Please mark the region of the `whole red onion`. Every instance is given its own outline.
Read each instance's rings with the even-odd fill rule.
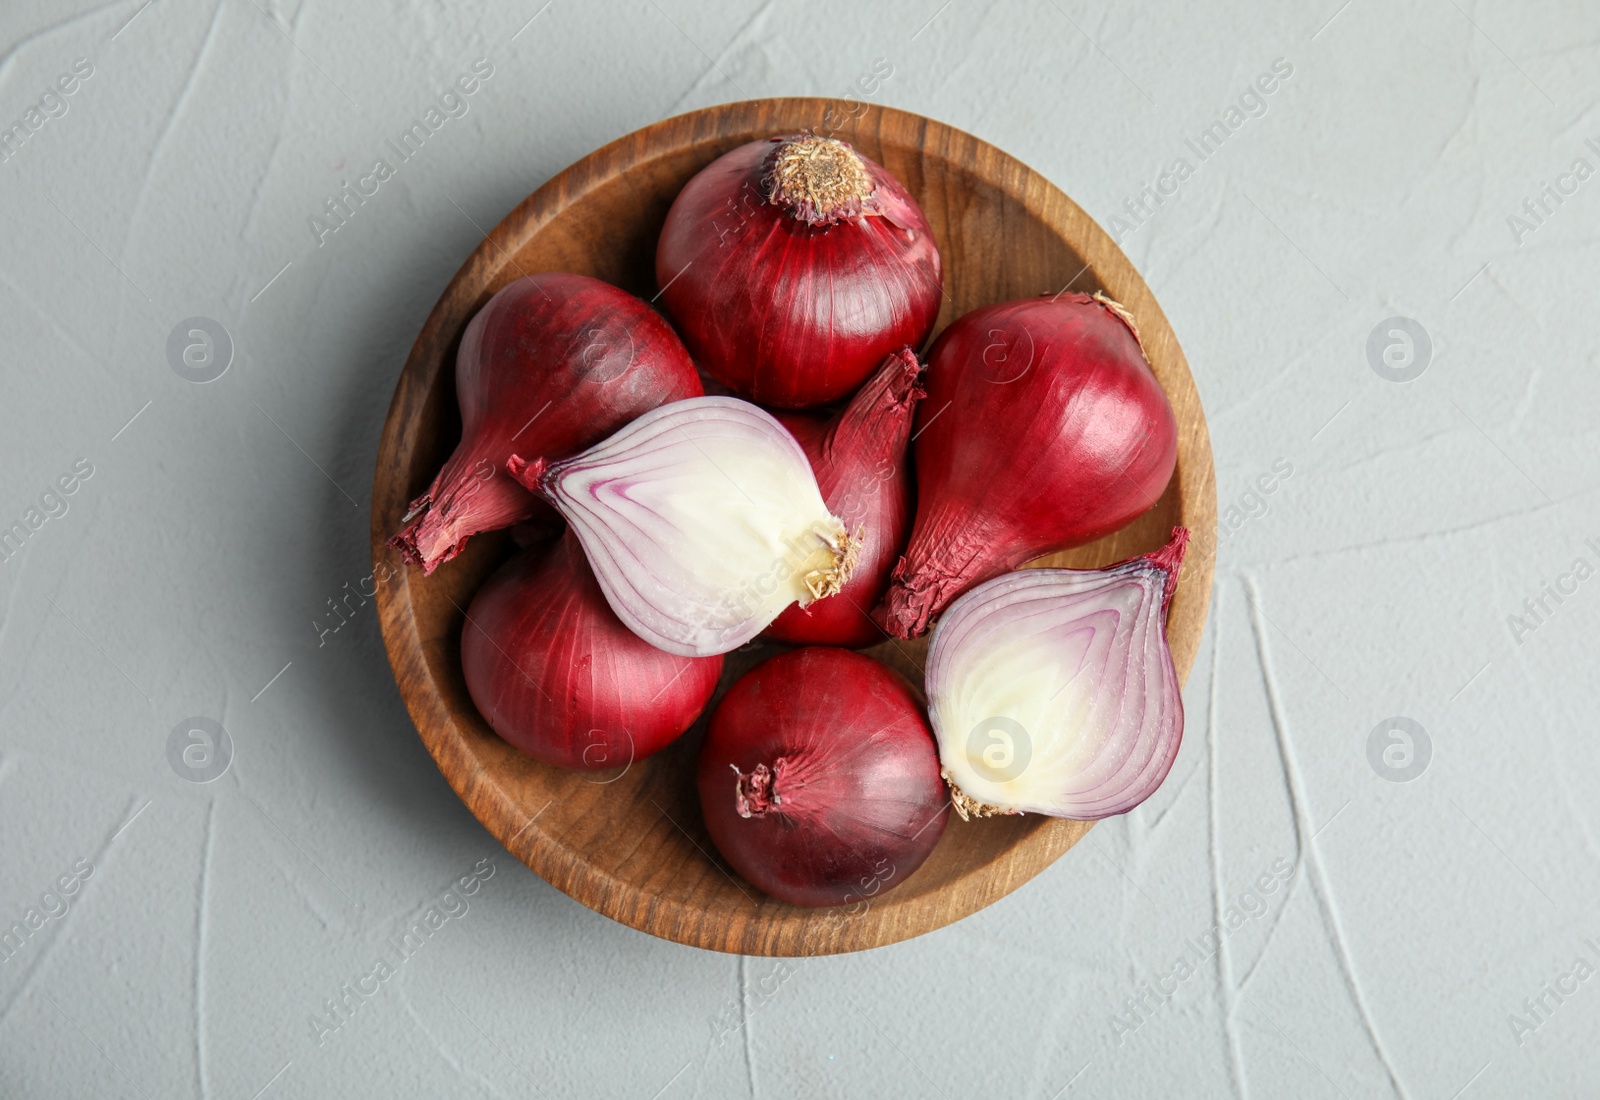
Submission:
[[[733,685],[714,712],[698,766],[698,788],[707,829],[718,850],[744,878],[771,896],[798,906],[829,906],[872,897],[913,873],[932,851],[945,826],[950,809],[933,738],[921,708],[903,679],[869,658],[840,648],[810,647],[781,654],[758,665]]]
[[[880,369],[832,419],[795,411],[776,415],[806,451],[827,507],[853,532],[864,531],[854,571],[838,593],[804,606],[790,605],[763,634],[772,640],[798,644],[828,644],[860,648],[883,640],[885,632],[869,616],[888,584],[890,571],[904,546],[910,524],[913,486],[907,448],[916,403],[924,394],[917,384],[922,367],[907,347],[887,357]]]
[[[545,273],[519,278],[495,294],[466,327],[457,356],[456,386],[462,424],[462,439],[426,491],[411,504],[403,527],[389,543],[428,574],[458,553],[472,534],[504,528],[548,509],[504,471],[510,454],[556,459],[573,454],[660,404],[702,394],[699,378],[683,346],[668,324],[643,301],[609,284],[579,274]]]
[[[746,143],[717,159],[690,180],[672,204],[657,246],[656,273],[664,301],[695,358],[707,372],[740,395],[770,405],[796,409],[835,400],[855,390],[890,352],[904,346],[920,347],[934,324],[942,297],[940,260],[931,230],[913,199],[888,172],[838,139],[798,136]]]
[[[915,439],[918,509],[907,551],[895,569],[883,612],[890,633],[914,638],[962,591],[1046,553],[1087,543],[1127,524],[1155,504],[1176,469],[1177,429],[1172,409],[1146,360],[1133,323],[1122,307],[1102,296],[1078,294],[989,305],[961,317],[942,333],[931,351]]]
[[[481,714],[504,740],[537,759],[567,768],[596,769],[622,765],[660,750],[685,732],[708,704],[720,676],[722,656],[698,658],[671,655],[639,639],[611,611],[576,539],[569,531],[550,551],[524,550],[488,579],[469,606],[462,635],[461,658],[468,689]]]

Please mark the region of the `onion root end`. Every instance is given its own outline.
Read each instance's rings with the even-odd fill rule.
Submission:
[[[951,776],[948,769],[941,769],[941,776],[949,788],[952,805],[963,821],[999,816],[1020,816],[1022,811],[1004,808],[979,801],[964,793]]]

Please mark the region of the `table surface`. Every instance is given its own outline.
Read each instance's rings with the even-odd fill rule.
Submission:
[[[0,10],[1,528],[18,524],[0,572],[0,967],[0,1094],[8,1097],[931,1096],[1541,1097],[1592,1092],[1600,1077],[1600,821],[1589,621],[1600,607],[1595,269],[1600,137],[1595,17],[1574,0],[1132,6],[1068,0],[880,4],[572,3],[453,4],[24,0]],[[914,941],[860,955],[781,962],[716,955],[655,940],[588,912],[509,858],[456,800],[415,737],[391,679],[365,586],[371,465],[394,377],[428,309],[481,234],[538,184],[591,149],[660,118],[711,103],[778,94],[846,95],[946,120],[1011,152],[1058,184],[1116,236],[1161,300],[1187,352],[1210,418],[1223,527],[1208,636],[1185,694],[1189,734],[1162,790],[991,909]],[[401,158],[391,144],[420,119],[426,139]],[[227,732],[184,744],[202,718]]]

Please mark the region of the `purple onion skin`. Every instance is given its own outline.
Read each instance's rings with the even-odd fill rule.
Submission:
[[[893,354],[843,409],[827,421],[813,413],[789,412],[775,414],[807,453],[826,504],[851,532],[864,531],[854,572],[839,593],[804,606],[791,605],[763,632],[766,638],[791,644],[820,644],[859,648],[882,642],[887,635],[870,617],[888,585],[891,571],[905,547],[910,526],[914,488],[907,447],[916,403],[924,394],[917,384],[921,368],[909,347]]]
[[[699,762],[698,785],[706,826],[718,850],[745,879],[770,896],[797,906],[834,906],[868,900],[900,883],[923,863],[944,831],[950,809],[932,734],[918,701],[901,677],[867,657],[844,649],[809,647],[780,654],[760,664],[735,683],[714,712]],[[745,802],[750,816],[740,815],[741,791],[762,766],[772,771],[771,789]]]
[[[698,376],[684,346],[668,324],[642,300],[602,281],[577,274],[542,273],[520,278],[498,291],[468,323],[457,355],[455,383],[462,424],[461,440],[427,489],[408,508],[409,520],[388,543],[427,574],[458,554],[472,535],[549,515],[547,506],[505,473],[505,462],[514,453],[556,460],[574,454],[658,405],[702,394]]]
[[[918,498],[912,533],[884,600],[883,620],[891,635],[915,638],[961,593],[1044,554],[1084,544],[1121,528],[1155,505],[1177,467],[1178,431],[1173,412],[1127,317],[1089,294],[1072,294],[989,305],[962,316],[942,332],[931,350],[913,438]]]
[[[777,138],[747,143],[718,158],[689,181],[672,205],[657,246],[656,273],[662,299],[697,363],[739,396],[774,407],[805,408],[837,400],[853,392],[896,348],[921,346],[931,330],[943,300],[940,259],[931,230],[908,191],[881,166],[861,157],[875,187],[872,204],[878,211],[828,225],[808,223],[783,204],[767,199],[766,162]]]
[[[571,530],[554,547],[525,549],[490,576],[469,607],[462,633],[461,659],[467,687],[481,715],[502,738],[521,751],[547,763],[576,770],[612,769],[657,752],[680,737],[702,713],[714,692],[722,667],[722,657],[692,658],[665,653],[634,635],[612,612]]]

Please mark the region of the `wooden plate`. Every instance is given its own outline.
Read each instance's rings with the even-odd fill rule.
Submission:
[[[713,851],[701,820],[692,777],[700,732],[620,773],[578,774],[546,766],[517,753],[495,735],[474,710],[458,662],[464,607],[509,548],[505,535],[477,536],[462,555],[426,579],[385,546],[411,500],[425,487],[459,438],[453,367],[457,341],[469,318],[503,285],[525,273],[556,269],[596,276],[648,299],[654,296],[653,257],[657,235],[674,196],[693,174],[723,152],[753,139],[810,129],[842,137],[895,174],[921,203],[942,252],[947,292],[938,327],[981,305],[1062,290],[1103,291],[1125,305],[1137,320],[1150,361],[1175,410],[1180,432],[1178,471],[1158,506],[1132,526],[1092,545],[1045,559],[1048,564],[1096,567],[1157,548],[1175,523],[1190,526],[1194,535],[1169,618],[1169,638],[1179,674],[1188,677],[1209,605],[1216,535],[1214,474],[1206,424],[1187,364],[1165,317],[1143,281],[1105,232],[1057,188],[1016,160],[966,133],[910,113],[834,100],[793,98],[761,100],[708,108],[658,123],[608,144],[557,175],[516,207],[471,254],[428,317],[400,377],[383,432],[374,487],[372,540],[382,631],[400,690],[426,746],[457,793],[488,830],[532,870],[585,905],[634,928],[684,944],[752,955],[801,955],[853,951],[899,941],[951,923],[1003,897],[1043,870],[1086,833],[1088,824],[1030,816],[963,823],[955,817],[928,862],[902,883],[850,911],[800,909],[765,897],[733,875]],[[925,644],[885,645],[871,652],[918,682]],[[749,667],[760,653],[730,654],[727,678]]]

